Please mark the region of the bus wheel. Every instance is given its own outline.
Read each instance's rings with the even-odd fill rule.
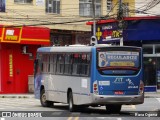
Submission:
[[[75,111],[75,105],[74,105],[72,92],[69,92],[68,100],[69,108],[70,113],[71,112]]]
[[[106,111],[109,113],[119,113],[121,110],[122,105],[106,105]]]
[[[49,107],[53,106],[53,102],[51,101],[47,101],[46,99],[45,90],[43,90],[45,89],[41,90],[40,97],[40,101],[42,106],[45,107]]]

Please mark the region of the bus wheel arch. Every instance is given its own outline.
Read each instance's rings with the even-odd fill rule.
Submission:
[[[46,98],[44,86],[41,86],[40,93],[40,102],[43,107],[49,107],[53,106],[53,102],[51,101],[47,101]]]
[[[71,112],[75,111],[75,107],[73,97],[72,89],[70,87],[67,92],[67,100],[70,113]]]

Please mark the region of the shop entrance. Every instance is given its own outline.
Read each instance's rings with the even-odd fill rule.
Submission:
[[[157,91],[157,88],[160,89],[160,57],[144,57],[144,62],[143,60],[144,66],[144,75],[145,91],[148,92],[152,92]]]

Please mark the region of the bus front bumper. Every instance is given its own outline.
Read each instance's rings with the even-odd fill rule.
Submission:
[[[101,105],[112,104],[127,104],[125,105],[129,104],[127,105],[131,104],[134,105],[138,104],[142,104],[144,101],[144,94],[140,95],[135,95],[129,96],[131,95],[123,96],[119,96],[105,95],[106,96],[102,95],[93,95],[93,103]]]

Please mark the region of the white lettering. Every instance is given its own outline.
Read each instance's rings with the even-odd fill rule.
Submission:
[[[137,56],[127,56],[113,55],[108,55],[107,58],[113,60],[118,60],[116,59],[121,60],[137,60],[138,59]]]

